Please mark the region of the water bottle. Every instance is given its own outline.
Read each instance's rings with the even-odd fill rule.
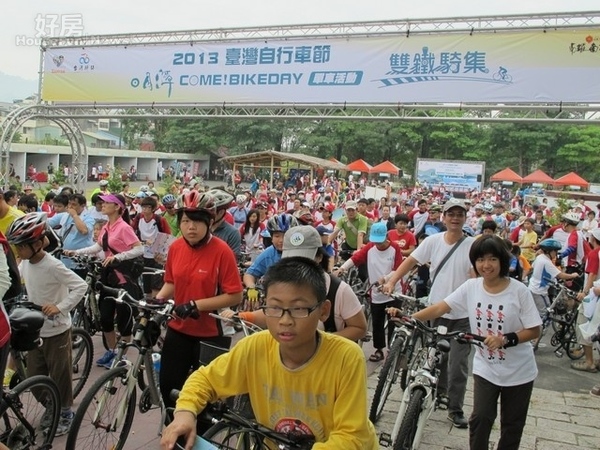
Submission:
[[[161,363],[161,354],[159,353],[152,353],[152,358],[154,374],[155,379],[157,386],[159,382],[159,375]]]

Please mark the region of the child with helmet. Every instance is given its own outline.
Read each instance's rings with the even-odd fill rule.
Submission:
[[[71,354],[71,319],[70,312],[86,293],[87,285],[83,279],[66,267],[60,260],[53,257],[44,251],[47,226],[47,214],[32,212],[18,218],[11,224],[7,232],[7,240],[14,247],[21,261],[19,268],[28,292],[28,300],[42,307],[45,318],[40,334],[44,343],[39,347],[29,351],[27,355],[27,376],[48,375],[56,382],[59,390],[61,405],[61,414],[56,435],[60,436],[68,433],[74,414],[71,408],[73,404]]]
[[[559,269],[555,264],[558,257],[558,253],[561,249],[562,245],[558,240],[549,238],[544,240],[539,243],[539,251],[534,261],[529,283],[529,289],[532,293],[537,308],[541,316],[543,316],[546,308],[550,306],[548,294],[549,283],[555,279],[571,280],[577,278],[579,275],[575,273],[569,274]]]
[[[175,302],[174,312],[182,320],[174,320],[169,322],[163,346],[160,375],[160,388],[166,407],[174,406],[169,393],[174,389],[181,389],[190,370],[198,368],[201,342],[207,342],[220,348],[229,348],[231,340],[230,336],[225,336],[220,322],[209,316],[210,312],[239,304],[242,298],[242,285],[238,274],[236,258],[230,247],[222,240],[214,237],[211,231],[215,216],[216,206],[213,198],[210,194],[191,191],[180,196],[177,201],[177,216],[181,239],[176,239],[170,247],[165,268],[164,285],[156,295],[156,300],[167,300],[172,298]]]

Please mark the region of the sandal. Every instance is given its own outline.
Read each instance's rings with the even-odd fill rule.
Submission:
[[[584,371],[592,373],[595,373],[599,370],[593,365],[591,366],[587,365],[585,361],[577,361],[579,362],[575,362],[571,363],[571,368],[575,370],[582,371]]]
[[[384,359],[384,355],[382,351],[383,350],[377,350],[369,357],[369,361],[374,362],[378,362],[383,360]]]

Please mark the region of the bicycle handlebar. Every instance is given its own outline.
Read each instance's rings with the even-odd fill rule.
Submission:
[[[403,315],[399,317],[391,317],[392,321],[405,325],[416,327],[422,331],[433,334],[437,336],[448,338],[453,338],[462,343],[473,343],[470,341],[485,342],[486,337],[458,330],[450,332],[444,330],[442,326],[432,327],[427,326],[424,322],[406,315]]]
[[[172,299],[165,302],[157,303],[152,303],[144,299],[136,299],[130,295],[127,291],[123,289],[110,287],[105,285],[101,282],[97,280],[95,287],[97,291],[102,291],[110,295],[118,303],[124,303],[162,315],[163,315],[173,318],[174,316],[170,314],[174,307],[174,302]]]

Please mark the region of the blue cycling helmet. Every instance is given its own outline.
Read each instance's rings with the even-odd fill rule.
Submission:
[[[267,225],[267,229],[271,234],[275,232],[281,232],[285,233],[288,229],[299,225],[297,218],[290,214],[285,214],[275,215],[268,220]]]
[[[162,199],[162,203],[165,204],[175,203],[177,200],[175,196],[171,194],[165,194]]]
[[[539,247],[543,250],[546,251],[550,251],[554,250],[557,251],[561,250],[562,246],[563,246],[559,241],[555,239],[550,238],[544,240],[539,243]]]
[[[432,236],[432,235],[440,233],[440,229],[437,227],[433,225],[426,225],[423,231],[426,236]]]
[[[467,236],[472,237],[475,235],[475,232],[472,227],[469,226],[465,224],[462,229],[463,233]]]

